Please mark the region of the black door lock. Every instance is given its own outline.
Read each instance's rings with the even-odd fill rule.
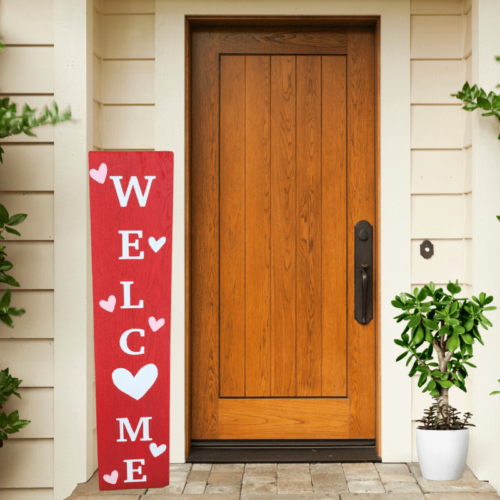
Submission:
[[[362,220],[355,227],[355,319],[362,325],[367,324],[372,320],[373,316],[373,228],[369,222]]]

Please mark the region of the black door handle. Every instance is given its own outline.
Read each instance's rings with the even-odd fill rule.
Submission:
[[[373,255],[373,229],[370,223],[364,220],[357,223],[355,230],[355,319],[362,325],[369,323],[373,317]]]
[[[368,273],[367,271],[368,265],[363,265],[362,263],[361,267],[362,279],[362,324],[366,324],[367,303],[368,293]]]

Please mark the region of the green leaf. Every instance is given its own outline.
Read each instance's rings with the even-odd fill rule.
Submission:
[[[20,316],[26,313],[26,312],[24,309],[20,308],[9,308],[8,310],[8,314],[14,316]]]
[[[14,234],[18,236],[22,236],[21,235],[18,231],[11,228],[7,226],[6,225],[5,230],[9,233]]]
[[[8,425],[8,420],[7,416],[5,412],[2,412],[0,415],[0,429],[5,429]]]
[[[494,391],[489,394],[492,395],[500,394],[500,391]]]
[[[419,314],[417,314],[413,316],[412,317],[408,324],[409,327],[412,328],[420,323],[421,319],[421,315]]]
[[[474,342],[474,338],[471,334],[467,333],[466,333],[461,336],[461,337],[463,340],[465,342],[470,345],[472,345]]]
[[[460,343],[459,337],[457,333],[454,332],[449,339],[447,343],[447,350],[450,351],[454,351],[459,347]]]
[[[433,330],[439,330],[439,326],[435,321],[425,318],[423,320],[424,325],[430,329]]]
[[[396,362],[397,362],[403,359],[408,355],[409,351],[405,351],[405,352],[397,357]]]
[[[0,301],[0,309],[3,308],[7,308],[10,304],[11,297],[11,293],[10,288],[3,293],[1,298]]]
[[[454,385],[453,384],[451,381],[447,380],[437,380],[437,382],[441,387],[446,388],[450,388]]]
[[[8,271],[13,268],[13,264],[11,262],[7,261],[0,261],[0,271]]]
[[[15,327],[14,326],[14,324],[10,316],[6,315],[0,315],[0,321],[2,322],[11,328]]]
[[[1,204],[0,205],[0,221],[4,223],[4,224],[8,222],[9,218],[9,214],[6,208]]]
[[[27,214],[17,214],[12,216],[11,216],[7,223],[9,226],[13,226],[17,225],[21,223],[27,218]]]
[[[416,346],[417,345],[421,344],[424,338],[424,331],[421,325],[419,325],[416,330],[413,339],[413,340]]]
[[[8,424],[11,426],[16,422],[19,420],[19,413],[16,409],[16,411],[14,411],[8,415]]]

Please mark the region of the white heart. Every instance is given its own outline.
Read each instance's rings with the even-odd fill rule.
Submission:
[[[142,398],[154,384],[158,376],[158,368],[153,364],[148,364],[141,368],[135,377],[127,370],[123,368],[119,368],[113,371],[112,376],[113,383],[118,389],[136,400],[138,400]]]
[[[152,250],[156,253],[160,250],[165,243],[166,242],[166,238],[165,237],[161,237],[161,238],[157,240],[153,237],[150,237],[148,240],[150,246]]]
[[[157,457],[166,451],[167,446],[165,444],[158,446],[154,443],[151,443],[149,448],[154,458],[155,457],[156,458]]]

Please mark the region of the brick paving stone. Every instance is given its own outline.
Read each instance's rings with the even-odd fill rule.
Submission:
[[[243,472],[245,468],[245,464],[213,464],[212,468],[212,472],[237,472],[241,473]]]
[[[345,477],[343,473],[334,473],[330,474],[324,473],[320,473],[316,474],[311,475],[313,483],[313,484],[328,483],[341,481],[345,482],[346,481]]]
[[[208,483],[211,484],[241,484],[242,482],[243,472],[214,472],[213,469],[209,476]]]
[[[404,482],[408,482],[415,483],[416,481],[415,477],[410,473],[386,473],[380,472],[380,478],[384,484],[387,483]]]
[[[310,473],[306,473],[300,472],[295,473],[287,471],[288,472],[278,472],[278,480],[280,481],[291,482],[311,482],[311,475]]]
[[[144,494],[147,489],[134,489],[120,490],[100,491],[99,488],[99,477],[97,471],[86,483],[82,483],[77,485],[70,498],[73,500],[73,497],[80,496],[103,496],[118,495],[122,496],[127,495]]]
[[[210,474],[210,471],[191,471],[188,476],[187,479],[188,482],[203,482],[201,481],[207,482]]]
[[[497,500],[500,498],[497,493],[472,493],[431,493],[425,495],[426,500]]]
[[[379,475],[373,463],[360,463],[358,464],[342,464],[347,481],[356,480],[379,480]]]
[[[188,476],[190,473],[189,471],[185,471],[173,470],[175,471],[170,471],[170,480],[178,482],[183,481],[187,481]]]
[[[417,481],[423,492],[427,493],[464,492],[462,493],[471,492],[469,493],[477,492],[495,492],[495,489],[487,482],[482,482],[473,477],[464,477],[458,480],[452,481],[441,481],[427,480],[420,477]]]
[[[271,472],[276,472],[277,470],[277,464],[273,463],[267,463],[263,464],[257,463],[254,463],[250,464],[246,464],[245,467],[245,472],[266,472],[264,473]]]
[[[112,495],[106,496],[107,500],[140,500],[141,496],[140,494],[135,495],[121,494],[116,494],[116,493]],[[75,500],[98,500],[103,499],[101,495],[82,496],[80,495],[75,496],[71,495],[68,499]]]
[[[210,471],[212,468],[212,464],[210,463],[196,463],[198,464],[193,464],[191,470],[194,471]]]
[[[142,500],[199,500],[205,498],[208,500],[239,500],[239,494],[213,494],[207,497],[200,497],[200,495],[195,494],[191,495],[183,495],[181,499],[175,495],[157,495],[142,497]]]
[[[325,494],[288,494],[285,496],[281,494],[275,495],[250,495],[245,497],[245,500],[340,500],[339,494],[331,493],[332,494],[327,493]]]
[[[209,483],[205,491],[205,494],[239,494],[241,489],[241,483],[234,484],[222,483],[224,484],[219,483],[211,484]],[[184,498],[181,500],[185,500]]]
[[[375,466],[379,473],[411,473],[407,465],[403,463],[376,463]]]
[[[403,493],[399,494],[341,494],[341,500],[425,500],[424,494],[420,493]]]
[[[183,497],[187,494],[203,494],[205,491],[207,485],[206,481],[194,481],[190,482],[187,482],[183,492]]]
[[[338,463],[314,463],[310,465],[310,469],[312,474],[322,473],[331,474],[343,474],[342,464]]]
[[[317,483],[313,484],[313,489],[314,493],[348,493],[349,489],[348,488],[347,483],[344,479],[337,482],[321,483]]]
[[[390,483],[384,484],[387,493],[422,493],[421,489],[416,482],[396,482],[394,483]]]
[[[192,464],[182,463],[173,463],[175,464],[170,464],[170,471],[190,471],[192,467]]]
[[[248,483],[275,483],[277,480],[277,471],[261,472],[258,471],[254,472],[249,472],[245,471],[243,478],[243,484]]]
[[[299,481],[295,482],[291,481],[284,481],[278,480],[278,492],[280,495],[303,494],[313,494],[313,487],[311,481]]]
[[[250,495],[274,494],[278,494],[278,488],[276,483],[244,483],[241,492],[242,498],[246,497]]]
[[[350,493],[385,493],[385,489],[380,480],[355,480],[353,481],[348,481],[348,487]]]
[[[310,473],[310,465],[306,463],[282,463],[278,464],[278,474],[289,472],[294,473]]]
[[[162,494],[163,495],[182,495],[183,491],[186,484],[185,482],[175,482],[171,481],[169,485],[162,488],[152,488],[147,490],[146,496],[148,500],[150,500],[149,495],[158,495]]]

